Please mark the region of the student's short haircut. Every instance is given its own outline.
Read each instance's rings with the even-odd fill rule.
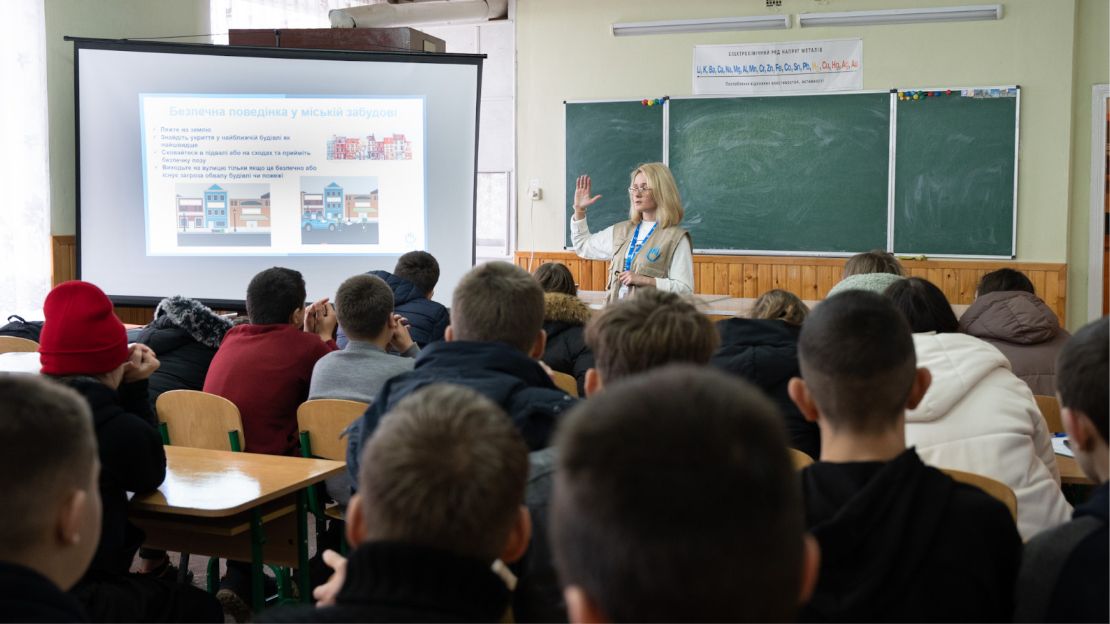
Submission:
[[[773,289],[759,296],[754,303],[751,313],[751,318],[760,319],[781,320],[794,325],[801,325],[804,321],[809,312],[809,308],[793,293],[780,289]]]
[[[901,276],[905,276],[904,269],[899,261],[892,253],[878,249],[858,254],[848,259],[844,267],[843,278],[858,274],[877,273],[888,273]]]
[[[981,279],[977,287],[976,292],[978,296],[998,291],[1021,291],[1035,294],[1034,286],[1028,277],[1023,273],[1014,269],[1004,268],[985,274]]]
[[[679,363],[616,383],[569,413],[558,434],[559,455],[554,488],[551,529],[555,562],[563,584],[580,586],[611,621],[786,621],[793,617],[798,603],[803,553],[803,516],[798,480],[787,451],[786,438],[776,409],[753,385],[714,370]]]
[[[719,337],[711,322],[691,304],[676,294],[651,288],[637,290],[635,295],[607,307],[587,324],[585,339],[594,355],[596,369],[606,383],[673,362],[687,362],[702,365],[707,364],[719,342]]]
[[[306,289],[305,282],[300,272],[282,267],[273,267],[256,274],[248,285],[246,301],[247,312],[252,324],[287,324],[294,310],[303,307],[306,299]]]
[[[899,280],[887,287],[884,294],[905,317],[914,333],[934,331],[938,333],[955,333],[959,331],[959,323],[945,295],[937,286],[925,279],[917,277]]]
[[[389,540],[420,544],[491,561],[501,554],[522,502],[528,470],[528,449],[511,420],[499,406],[471,389],[455,385],[433,384],[407,396],[385,415],[365,447],[360,463],[359,485],[370,541]]]
[[[44,377],[18,374],[0,374],[0,481],[6,512],[0,512],[0,560],[40,546],[54,519],[46,516],[55,510],[60,498],[74,489],[86,489],[97,453],[97,444],[92,425],[92,415],[85,399],[74,391]]]
[[[802,327],[798,349],[800,370],[814,401],[831,426],[842,431],[864,433],[884,431],[893,425],[902,414],[916,374],[916,355],[911,331],[904,317],[887,298],[867,291],[847,291],[827,299],[814,309]]]
[[[386,326],[394,309],[394,297],[391,289],[381,278],[363,273],[347,279],[339,287],[336,294],[335,303],[337,318],[347,336],[353,339],[366,341],[377,337]]]
[[[393,274],[411,282],[426,296],[434,290],[440,278],[440,267],[434,256],[424,251],[411,251],[401,256],[396,263]]]
[[[1056,365],[1056,381],[1062,407],[1083,412],[1096,426],[1104,442],[1110,441],[1108,422],[1110,418],[1110,401],[1107,390],[1107,381],[1110,377],[1110,368],[1108,364],[1108,346],[1110,342],[1110,317],[1105,316],[1084,326],[1067,341],[1059,353]]]
[[[573,296],[577,296],[577,286],[574,281],[574,277],[568,268],[564,264],[552,262],[543,264],[535,271],[534,276],[545,292],[554,293],[561,293]]]
[[[454,292],[451,313],[451,325],[455,340],[490,342],[504,342],[525,353],[531,350],[543,325],[544,309],[544,294],[538,282],[523,269],[504,262],[489,262],[474,268],[461,279]]]

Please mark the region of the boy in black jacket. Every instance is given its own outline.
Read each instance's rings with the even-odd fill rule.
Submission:
[[[1061,417],[1069,437],[1068,442],[1085,474],[1098,484],[1086,503],[1075,507],[1072,521],[1037,535],[1025,547],[1017,588],[1015,621],[1074,622],[1107,622],[1110,615],[1108,596],[1110,584],[1110,533],[1107,526],[1110,513],[1110,458],[1110,400],[1107,393],[1107,380],[1110,376],[1108,349],[1110,342],[1110,317],[1104,317],[1081,328],[1062,348],[1056,364],[1057,392],[1061,407]]]
[[[124,327],[115,315],[112,304],[100,289],[88,282],[70,281],[53,288],[44,302],[45,322],[40,342],[41,373],[53,376],[80,393],[91,407],[101,466],[99,488],[103,506],[102,536],[90,568],[72,592],[81,600],[93,621],[222,621],[222,611],[215,599],[196,588],[128,572],[145,534],[127,520],[128,492],[146,492],[157,488],[165,478],[166,458],[148,396],[148,378],[160,365],[152,350],[144,345],[128,346]]]
[[[440,268],[435,257],[425,251],[412,251],[400,256],[392,273],[385,271],[372,271],[368,273],[384,280],[393,291],[395,312],[406,319],[411,337],[421,348],[444,339],[446,329],[450,322],[449,311],[441,304],[432,300],[440,275]],[[349,341],[341,325],[338,330],[336,340],[339,347],[344,350]]]
[[[798,341],[801,377],[790,380],[789,393],[805,417],[817,423],[821,431],[821,460],[801,472],[807,526],[821,545],[821,566],[816,592],[800,616],[805,621],[1009,621],[1013,607],[1012,589],[1020,556],[1021,541],[1007,507],[977,488],[955,482],[941,471],[924,465],[914,450],[905,448],[904,411],[918,405],[932,379],[928,369],[918,368],[910,326],[888,300],[871,292],[851,291],[828,298],[807,318]]]
[[[265,614],[269,621],[313,622],[504,622],[514,580],[503,564],[517,560],[527,547],[531,528],[528,512],[522,504],[528,467],[527,450],[520,435],[500,408],[471,389],[436,383],[408,396],[385,416],[363,450],[358,493],[349,502],[346,536],[355,549],[346,561],[330,550],[327,559],[337,573],[314,593],[322,609],[292,609]]]
[[[0,535],[0,621],[23,622],[88,621],[79,601],[64,592],[77,582],[92,559],[100,535],[101,505],[97,484],[99,465],[89,408],[77,393],[37,376],[0,374],[0,485],[5,494]]]

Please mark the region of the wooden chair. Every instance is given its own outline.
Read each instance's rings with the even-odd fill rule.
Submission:
[[[346,462],[347,444],[343,431],[366,411],[369,405],[362,402],[337,399],[317,399],[304,402],[299,406],[297,415],[302,455],[307,458],[314,457]],[[345,520],[340,506],[322,507],[315,488],[308,488],[309,508],[316,519],[318,537],[324,530],[324,516],[341,521]],[[345,541],[341,545],[342,554],[346,554],[346,545]]]
[[[245,444],[241,416],[235,404],[220,396],[193,390],[174,390],[161,394],[156,403],[156,409],[165,444],[215,450],[241,451]]]
[[[28,339],[11,336],[0,336],[0,353],[19,352],[37,352],[39,348],[39,343]]]
[[[814,459],[804,452],[791,448],[789,449],[794,466],[796,470],[801,470],[814,463]]]
[[[1040,411],[1044,418],[1048,427],[1049,433],[1061,433],[1065,431],[1062,421],[1059,402],[1055,396],[1039,395],[1035,395],[1034,398]]]
[[[552,371],[552,378],[556,386],[571,396],[578,397],[578,388],[576,379],[571,375],[557,371]]]
[[[1000,481],[981,475],[952,469],[942,468],[943,472],[956,481],[977,487],[992,497],[1002,502],[1007,507],[1016,523],[1017,517],[1017,501],[1016,496],[1011,488]]]

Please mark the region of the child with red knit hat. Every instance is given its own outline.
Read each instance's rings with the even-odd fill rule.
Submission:
[[[153,351],[144,345],[127,345],[125,328],[114,313],[112,303],[98,287],[88,282],[70,281],[53,288],[44,302],[45,321],[40,338],[41,373],[60,380],[83,396],[92,410],[101,466],[99,489],[103,504],[101,537],[90,568],[72,590],[94,621],[223,621],[219,604],[205,592],[190,586],[128,572],[145,534],[127,520],[127,492],[145,492],[157,488],[165,478],[166,457],[147,395],[147,379],[160,365]]]

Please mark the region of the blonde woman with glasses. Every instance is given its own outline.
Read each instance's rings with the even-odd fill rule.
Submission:
[[[586,212],[601,196],[591,194],[591,181],[588,175],[578,176],[573,202],[573,216],[570,224],[572,241],[577,255],[585,259],[609,260],[608,303],[631,296],[637,288],[651,287],[680,294],[693,294],[693,267],[691,239],[688,232],[680,226],[684,213],[676,184],[669,168],[661,163],[646,163],[637,167],[631,174],[629,218],[592,235],[586,220]]]

